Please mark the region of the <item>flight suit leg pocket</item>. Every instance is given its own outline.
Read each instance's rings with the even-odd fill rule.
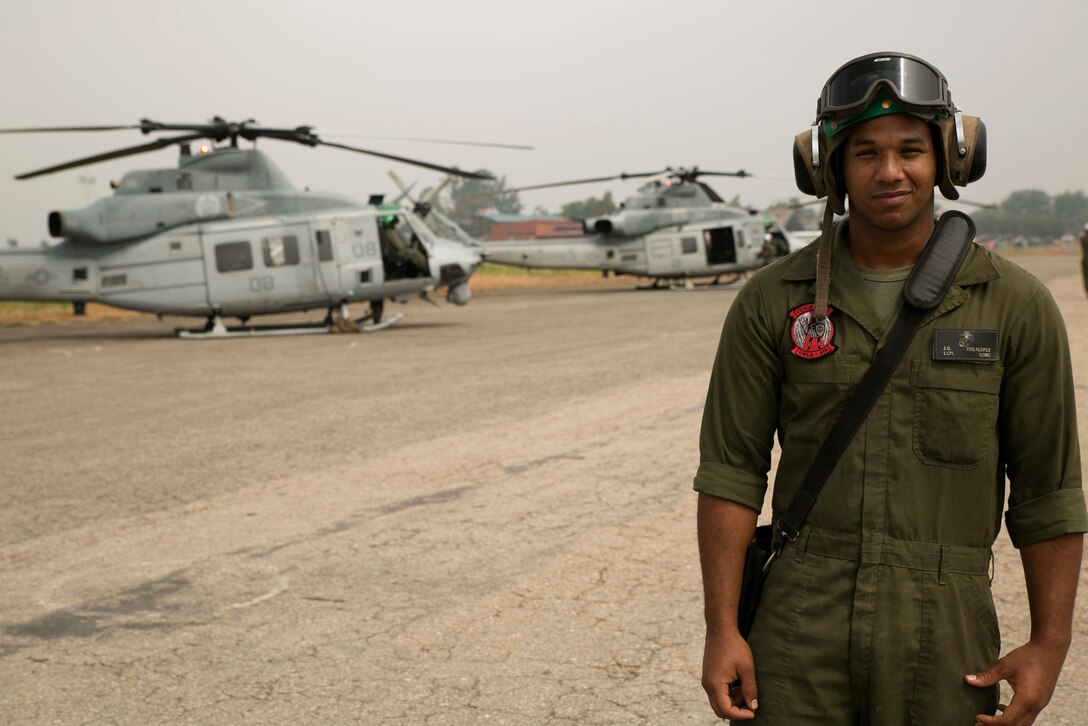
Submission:
[[[977,467],[991,452],[995,435],[998,404],[1003,368],[995,364],[978,364],[924,361],[913,361],[911,375],[914,400],[913,446],[916,457],[925,464],[968,470]]]
[[[1000,635],[987,575],[946,573],[942,585],[936,573],[928,573],[924,578],[922,603],[921,634],[918,653],[919,658],[911,707],[911,724],[928,726],[938,723],[972,723],[974,714],[994,714],[999,696],[999,687],[979,688],[965,684],[964,675],[988,668],[997,660],[1000,650]]]
[[[796,542],[785,546],[781,559],[772,565],[749,640],[753,655],[760,692],[760,707],[757,722],[770,724],[847,723],[852,710],[849,662],[849,625],[857,563],[803,553]]]

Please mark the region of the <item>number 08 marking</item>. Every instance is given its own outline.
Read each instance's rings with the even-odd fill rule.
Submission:
[[[263,277],[251,277],[248,281],[249,289],[254,293],[271,291],[275,288],[274,279],[270,276],[265,276]]]

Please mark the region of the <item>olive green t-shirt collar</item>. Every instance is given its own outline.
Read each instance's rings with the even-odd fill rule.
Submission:
[[[984,250],[974,245],[969,251],[954,281],[955,286],[965,287],[983,283],[1001,276]],[[833,227],[832,256],[832,289],[831,296],[834,301],[836,277],[844,275],[856,277],[860,282],[860,276],[845,244],[845,234],[849,221],[848,217],[837,221]],[[781,279],[789,281],[816,280],[816,260],[818,245],[818,239],[797,253]]]
[[[855,320],[877,339],[883,336],[884,326],[869,301],[869,295],[861,272],[853,261],[845,242],[845,234],[849,222],[848,218],[843,218],[833,226],[831,283],[829,304]],[[953,283],[953,287],[961,289],[1001,277],[985,251],[972,244]],[[815,294],[816,260],[819,244],[818,239],[797,253],[781,279],[788,281],[814,281],[809,291]],[[962,292],[955,296],[951,290],[945,302],[929,316],[938,315],[948,306],[957,305]]]

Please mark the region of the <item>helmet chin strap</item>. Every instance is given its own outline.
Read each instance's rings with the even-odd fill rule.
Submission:
[[[834,212],[829,202],[825,206],[817,255],[817,274],[814,307],[812,314],[815,319],[821,321],[825,319],[829,302],[829,296],[831,265],[832,227]]]

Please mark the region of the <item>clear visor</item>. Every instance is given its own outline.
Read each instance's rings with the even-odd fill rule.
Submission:
[[[898,55],[879,55],[854,61],[839,69],[824,87],[817,110],[818,117],[845,116],[863,110],[879,86],[884,84],[905,106],[929,108],[953,106],[944,77],[936,69],[920,60]]]

